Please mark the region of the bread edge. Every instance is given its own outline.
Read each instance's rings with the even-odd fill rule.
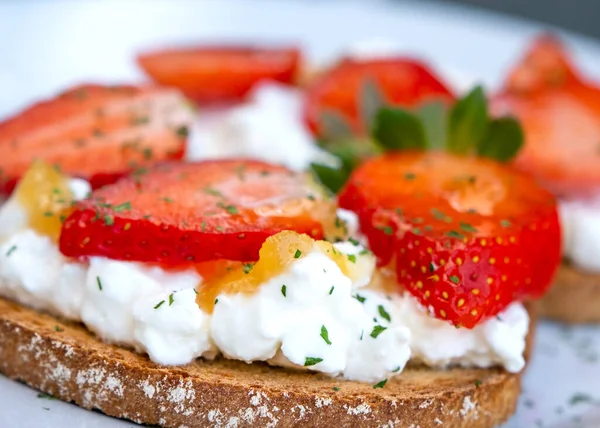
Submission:
[[[368,427],[493,427],[505,421],[514,413],[520,390],[520,375],[508,373],[499,369],[455,369],[439,371],[421,368],[407,368],[404,373],[381,389],[375,389],[370,385],[333,379],[323,376],[223,360],[208,362],[201,360],[184,367],[162,367],[133,352],[101,342],[80,325],[62,321],[0,298],[0,371],[10,378],[23,382],[34,388],[87,409],[96,409],[108,415],[145,424],[169,427],[313,426]],[[533,324],[528,339],[528,349],[531,345]]]

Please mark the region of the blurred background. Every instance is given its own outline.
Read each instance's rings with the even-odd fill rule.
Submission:
[[[600,39],[600,1],[596,0],[485,0],[437,0],[440,2],[452,4],[461,4],[475,6],[494,11],[506,13],[520,17],[537,20]]]

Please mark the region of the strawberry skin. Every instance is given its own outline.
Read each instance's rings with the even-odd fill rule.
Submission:
[[[549,189],[560,195],[586,195],[596,191],[600,185],[599,149],[600,135],[600,87],[597,83],[585,81],[574,67],[565,49],[557,39],[546,35],[536,39],[523,59],[509,75],[502,91],[493,98],[493,110],[499,114],[513,114],[519,118],[525,133],[525,145],[515,162],[519,168],[532,174]]]
[[[389,154],[367,161],[354,172],[339,197],[340,206],[357,212],[363,233],[367,236],[372,250],[380,259],[380,264],[395,266],[400,287],[409,291],[437,317],[470,329],[481,321],[497,314],[513,301],[541,295],[548,287],[560,261],[560,232],[555,200],[551,194],[537,186],[531,178],[491,160],[464,157],[438,152],[407,152]]]
[[[159,84],[178,88],[188,97],[200,103],[239,101],[261,80],[270,80],[288,84],[295,83],[301,63],[301,54],[298,48],[293,47],[273,48],[245,46],[200,46],[196,47],[163,50],[147,52],[138,57],[138,63],[151,78]]]
[[[175,267],[219,259],[250,261],[257,260],[259,249],[266,238],[283,230],[294,230],[318,238],[323,236],[322,219],[334,216],[335,208],[331,202],[325,200],[319,189],[306,175],[292,172],[282,167],[251,160],[220,160],[186,164],[169,162],[148,171],[142,171],[95,191],[89,199],[80,202],[63,224],[59,244],[62,254],[73,257],[98,255],[116,259],[158,263],[166,267]]]
[[[52,99],[41,102],[0,123],[0,189],[9,194],[34,159],[38,158],[55,165],[70,175],[88,179],[94,188],[109,183],[137,167],[144,167],[169,159],[178,159],[183,156],[187,137],[187,128],[192,119],[192,114],[181,95],[174,90],[154,87],[80,85],[60,94]]]
[[[365,131],[365,125],[360,117],[362,89],[367,81],[375,82],[385,101],[391,105],[412,106],[434,99],[441,99],[445,101],[452,101],[454,96],[445,84],[424,64],[412,58],[393,58],[364,60],[346,59],[322,74],[306,88],[305,117],[309,126],[317,136],[322,133],[320,122],[321,116],[328,111],[333,111],[339,113],[350,122],[354,131],[358,132]]]

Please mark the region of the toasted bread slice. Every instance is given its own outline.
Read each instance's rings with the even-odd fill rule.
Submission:
[[[549,292],[537,303],[538,315],[545,317],[569,323],[600,323],[600,274],[583,271],[567,262],[563,262],[559,269],[554,282]]]
[[[464,369],[434,370],[422,367],[411,367],[381,388],[374,389],[372,385],[346,381],[309,373],[221,359],[210,361],[199,360],[185,367],[162,367],[131,351],[103,343],[78,324],[65,322],[0,298],[0,370],[6,375],[47,393],[89,409],[97,409],[109,415],[147,424],[157,424],[168,427],[247,426],[433,427],[439,425],[446,427],[492,427],[504,422],[514,412],[520,390],[520,376],[497,369]]]

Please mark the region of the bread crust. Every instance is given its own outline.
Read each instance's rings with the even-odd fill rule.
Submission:
[[[129,419],[135,422],[170,427],[316,426],[363,427],[492,427],[506,421],[514,411],[520,390],[520,376],[497,369],[467,369],[433,370],[425,368],[407,368],[401,376],[390,381],[381,389],[374,389],[372,385],[333,379],[326,376],[220,359],[211,362],[200,360],[184,367],[162,367],[133,352],[101,342],[80,325],[59,320],[0,298],[0,369],[5,375],[66,401],[74,402],[84,408],[97,409],[108,415]]]
[[[600,323],[600,274],[583,271],[568,262],[563,262],[558,271],[553,285],[549,291],[536,305],[540,316],[573,324],[584,323]]]

